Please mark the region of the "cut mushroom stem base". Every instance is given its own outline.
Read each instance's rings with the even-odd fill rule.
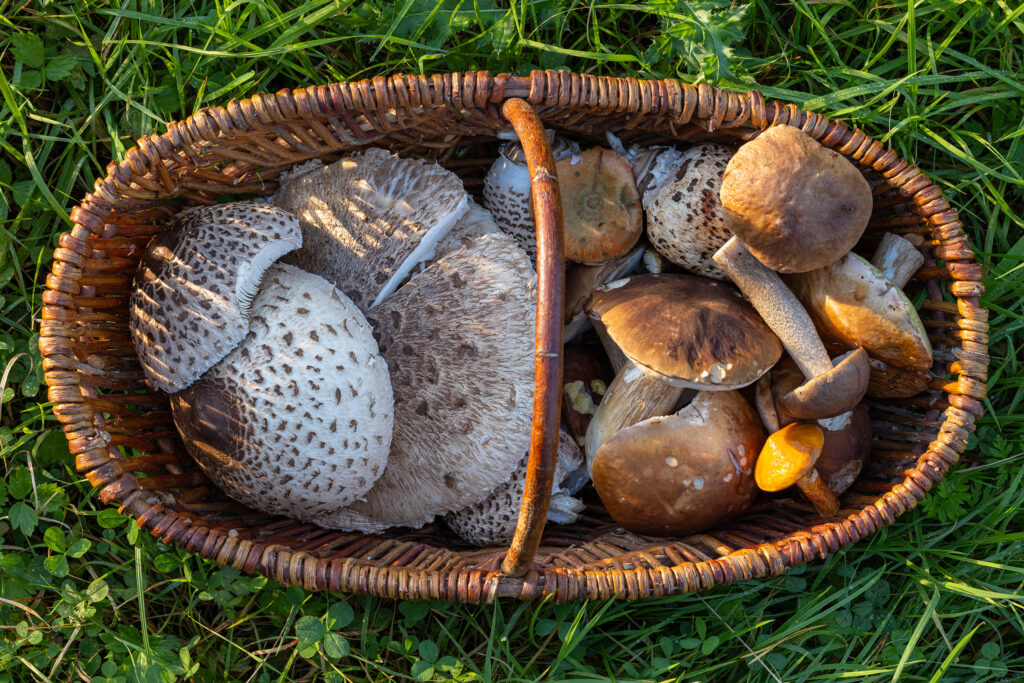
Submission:
[[[821,517],[832,517],[838,513],[840,506],[837,496],[832,492],[819,475],[817,469],[811,469],[808,473],[798,480],[797,485]]]

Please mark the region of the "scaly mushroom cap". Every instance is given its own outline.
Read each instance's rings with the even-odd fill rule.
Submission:
[[[446,516],[445,520],[451,529],[467,542],[479,546],[506,544],[512,540],[518,520],[525,487],[528,456],[528,451],[522,458],[510,478],[496,489],[483,501]],[[549,506],[548,521],[557,524],[570,524],[576,521],[584,506],[580,500],[572,497],[586,478],[578,476],[581,471],[586,474],[580,449],[569,434],[563,430],[559,432],[558,449],[553,488]],[[569,486],[577,486],[575,491]]]
[[[701,531],[741,513],[757,494],[753,475],[754,461],[766,437],[758,417],[737,391],[701,392],[687,407],[668,417],[654,417],[622,430],[599,449],[593,464],[594,483],[603,502],[613,518],[627,529],[639,533],[663,536],[683,535]]]
[[[611,338],[627,357],[647,373],[660,376],[672,385],[707,390],[736,389],[754,382],[780,358],[782,351],[781,343],[734,288],[724,283],[682,274],[640,275],[613,282],[596,290],[587,308],[591,317],[601,320]]]
[[[247,334],[249,308],[267,268],[284,254],[300,246],[302,239],[297,220],[290,214],[263,203],[247,201],[192,209],[179,215],[173,228],[159,233],[151,240],[139,265],[130,302],[130,327],[136,351],[148,381],[158,391],[172,392],[185,388],[237,346]]]
[[[817,424],[796,422],[788,425],[768,437],[755,465],[755,477],[758,487],[769,492],[781,491],[795,484],[812,470],[820,456],[824,443],[824,436],[821,428]]]
[[[477,503],[507,479],[529,445],[532,408],[535,288],[528,259],[508,235],[498,234],[479,237],[471,247],[458,249],[428,268],[367,314],[390,370],[395,400],[395,425],[388,467],[365,499],[345,509],[344,527],[372,534],[390,526],[419,527],[436,517]]]
[[[536,257],[536,231],[530,194],[531,181],[524,151],[517,140],[502,145],[499,150],[499,157],[491,167],[485,177],[483,188],[484,205],[492,214],[499,227],[514,238],[516,242],[529,256],[532,262]],[[577,143],[556,136],[552,130],[545,130],[556,162],[579,153],[579,147]]]
[[[734,150],[730,148],[710,142],[696,146],[684,152],[673,176],[645,196],[645,206],[648,222],[648,236],[656,250],[670,261],[696,274],[721,280],[729,280],[711,257],[732,235],[725,223],[720,197],[723,175]]]
[[[289,255],[285,261],[326,278],[353,300],[364,312],[393,292],[419,262],[430,260],[437,244],[468,209],[468,196],[459,178],[435,163],[416,159],[402,159],[382,149],[370,148],[363,152],[294,177],[273,196],[273,203],[298,217],[303,232],[303,247]]]
[[[890,283],[879,270],[857,255],[849,254],[830,266],[788,277],[787,282],[804,305],[822,335],[850,346],[861,346],[872,356],[890,365],[926,373],[932,365],[932,349],[925,329],[913,305],[902,291]]]
[[[352,302],[322,278],[286,264],[272,265],[253,304],[246,339],[190,387],[171,396],[173,416],[187,448],[208,476],[228,495],[256,509],[312,522],[325,527],[336,527],[340,510],[366,493],[385,468],[392,434],[393,402],[387,367],[378,352],[369,324]]]
[[[595,146],[576,156],[555,163],[562,201],[563,231],[566,260],[594,264],[621,256],[631,249],[641,234],[643,214],[638,193],[629,162],[613,151]]]
[[[432,257],[428,260],[417,263],[410,272],[409,279],[416,276],[436,261],[462,247],[470,246],[475,239],[483,235],[497,233],[501,231],[489,211],[485,209],[469,198],[469,208],[441,240],[437,244]]]
[[[781,125],[770,128],[740,148],[727,165],[721,187],[721,198],[726,224],[744,243],[757,259],[772,270],[782,273],[804,272],[829,265],[839,259],[857,243],[867,224],[873,205],[870,187],[858,170],[842,155],[824,147],[797,128]]]

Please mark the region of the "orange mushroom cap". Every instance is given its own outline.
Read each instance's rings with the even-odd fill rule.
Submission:
[[[813,469],[822,451],[824,444],[824,434],[816,424],[799,422],[790,424],[769,436],[761,451],[755,467],[755,481],[760,489],[770,492],[780,491],[795,484]]]

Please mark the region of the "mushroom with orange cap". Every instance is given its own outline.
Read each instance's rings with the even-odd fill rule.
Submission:
[[[834,516],[839,510],[839,500],[821,478],[815,467],[824,446],[824,436],[820,426],[809,423],[795,422],[770,435],[764,445],[755,465],[755,480],[760,489],[770,492],[782,491],[796,484],[822,517]]]

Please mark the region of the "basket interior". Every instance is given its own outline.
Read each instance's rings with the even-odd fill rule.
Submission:
[[[955,460],[979,411],[985,375],[984,321],[975,290],[948,297],[949,285],[977,280],[969,251],[951,252],[961,242],[948,221],[937,223],[905,162],[861,134],[818,115],[744,96],[685,85],[678,96],[667,86],[655,86],[648,103],[621,95],[563,97],[550,85],[538,96],[530,78],[507,85],[504,93],[436,94],[437,84],[420,78],[416,84],[329,86],[234,103],[170,126],[168,134],[143,139],[73,213],[76,229],[62,237],[45,299],[43,346],[56,414],[62,421],[78,465],[106,500],[139,517],[139,523],[161,538],[218,561],[308,587],[394,595],[481,600],[504,594],[527,596],[557,591],[562,599],[616,595],[632,597],[705,588],[716,583],[767,574],[834,551],[888,523],[915,504]],[[906,290],[918,305],[934,349],[936,382],[915,398],[869,400],[874,448],[861,476],[843,497],[838,518],[822,521],[807,502],[790,494],[762,496],[746,514],[715,529],[685,539],[656,539],[625,532],[610,519],[591,487],[583,490],[587,509],[578,524],[548,527],[532,572],[520,580],[494,579],[491,570],[506,548],[472,549],[439,523],[418,530],[396,529],[376,537],[336,531],[251,510],[225,496],[205,478],[186,452],[172,423],[167,396],[147,391],[128,331],[127,297],[138,260],[149,238],[184,206],[271,194],[282,171],[314,157],[328,162],[365,145],[383,146],[403,155],[434,158],[464,179],[467,189],[478,196],[486,170],[497,155],[497,130],[508,128],[497,103],[522,87],[546,125],[584,144],[603,144],[608,130],[628,144],[683,144],[706,140],[736,145],[773,121],[795,124],[854,160],[872,185],[875,203],[871,222],[856,251],[869,258],[883,232],[920,233],[933,247],[933,255]],[[964,336],[973,318],[978,337]],[[417,87],[434,97],[415,99]]]

